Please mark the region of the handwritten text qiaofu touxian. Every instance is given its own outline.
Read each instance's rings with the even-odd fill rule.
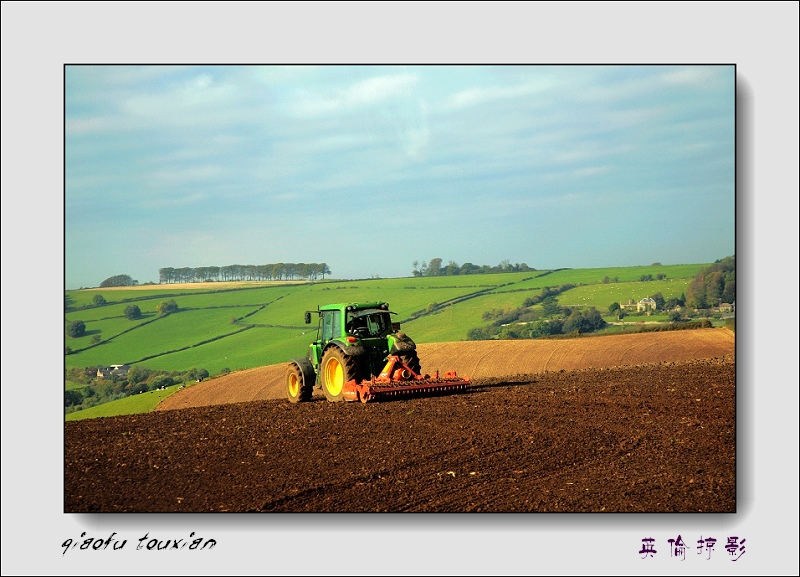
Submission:
[[[149,532],[136,540],[135,550],[212,550],[218,543],[213,539],[206,539],[199,537],[195,537],[195,532],[191,532],[187,539],[161,539],[157,537],[151,537]],[[127,544],[129,540],[117,538],[117,532],[113,532],[106,538],[85,537],[87,532],[83,532],[78,540],[68,539],[62,543],[63,555],[72,550],[122,550]]]

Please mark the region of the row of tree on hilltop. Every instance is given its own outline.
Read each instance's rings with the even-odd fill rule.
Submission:
[[[159,284],[219,281],[252,281],[293,280],[297,279],[310,280],[324,279],[326,275],[331,274],[331,270],[326,263],[273,263],[275,264],[252,265],[239,265],[173,268],[169,267],[159,269]]]
[[[530,267],[524,263],[511,264],[509,260],[504,260],[499,264],[494,266],[484,265],[477,265],[468,262],[460,265],[451,260],[444,266],[442,258],[433,258],[428,262],[415,260],[412,264],[413,266],[412,274],[414,277],[437,276],[449,276],[473,274],[483,274],[494,273],[535,271],[536,269]]]

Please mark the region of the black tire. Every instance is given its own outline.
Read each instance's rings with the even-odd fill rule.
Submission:
[[[419,358],[417,354],[416,350],[410,350],[396,353],[399,359],[409,367],[412,371],[418,375],[421,375],[421,366]]]
[[[319,375],[322,389],[328,401],[337,402],[345,400],[343,394],[344,384],[353,379],[360,380],[358,366],[352,357],[344,354],[340,348],[333,346],[325,351],[322,358]]]
[[[299,366],[295,363],[290,363],[286,371],[286,377],[287,397],[290,402],[294,403],[310,401],[313,394],[314,382],[309,383],[305,377],[303,372]]]

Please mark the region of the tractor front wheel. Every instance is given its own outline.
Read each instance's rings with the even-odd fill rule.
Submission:
[[[334,346],[325,351],[321,363],[321,385],[324,393],[328,401],[336,402],[345,400],[343,394],[344,386],[346,382],[358,378],[358,372],[356,363],[348,356],[343,353],[339,348]]]
[[[310,401],[313,394],[313,384],[309,384],[305,383],[304,376],[300,367],[294,363],[290,363],[287,368],[286,375],[287,396],[289,401],[294,403]]]

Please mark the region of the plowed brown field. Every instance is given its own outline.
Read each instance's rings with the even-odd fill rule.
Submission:
[[[726,329],[703,329],[687,331],[675,331],[555,340],[479,341],[419,344],[418,351],[423,372],[455,370],[460,375],[475,379],[500,377],[521,374],[534,374],[555,371],[683,361],[691,359],[721,357],[734,351],[734,333]],[[156,409],[162,410],[224,404],[258,400],[283,399],[286,395],[284,380],[286,364],[266,366],[240,371],[192,386],[166,398]]]
[[[251,369],[192,386],[169,398],[152,414],[65,422],[64,512],[736,512],[735,337],[727,328],[564,340],[425,344],[418,346],[424,372],[454,370],[472,377],[473,385],[462,393],[375,403],[329,403],[317,395],[310,403],[292,404],[284,399],[282,366]]]

